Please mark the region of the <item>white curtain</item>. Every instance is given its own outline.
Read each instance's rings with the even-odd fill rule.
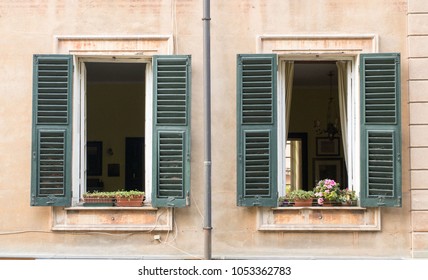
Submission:
[[[338,97],[340,117],[341,133],[342,140],[344,152],[345,165],[348,166],[347,153],[348,142],[347,135],[347,77],[347,61],[337,61],[336,63],[338,71]]]
[[[285,143],[287,144],[289,130],[291,107],[292,95],[294,72],[294,61],[286,61],[285,64]],[[286,167],[290,169],[290,175],[289,182],[291,186],[291,190],[297,189],[300,185],[297,178],[301,177],[300,170],[298,167],[298,163],[296,160],[295,147],[293,140],[290,144],[285,146],[291,150],[287,152],[289,152],[290,160],[287,164],[291,165]]]
[[[294,68],[294,61],[286,61],[285,66],[285,94],[286,114],[286,120],[285,118],[286,125],[285,123],[286,127],[285,134],[286,132],[285,138],[288,139],[287,135],[289,131],[290,115],[291,110],[292,90],[293,86]]]

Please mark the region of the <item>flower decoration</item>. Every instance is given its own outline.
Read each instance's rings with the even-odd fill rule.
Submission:
[[[358,197],[355,191],[347,188],[340,191],[340,198],[339,198],[342,202],[343,203],[352,204],[356,202],[358,198]]]
[[[323,205],[324,202],[327,201],[335,202],[340,200],[340,196],[341,192],[339,183],[335,182],[334,180],[328,179],[323,179],[325,180],[320,180],[314,189],[315,197],[317,198],[318,204]]]

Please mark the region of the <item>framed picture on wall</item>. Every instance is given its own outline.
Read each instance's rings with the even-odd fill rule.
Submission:
[[[102,174],[102,142],[100,141],[88,141],[87,144],[87,175],[90,176],[101,176]]]
[[[331,139],[327,137],[317,137],[316,140],[316,156],[339,156],[340,154],[340,139],[336,137],[336,138]]]
[[[331,158],[327,159],[323,158],[315,158],[313,162],[314,182],[315,185],[318,181],[325,179],[332,179],[339,183],[343,183],[342,180],[343,179],[342,174],[342,168],[343,160],[340,158]]]

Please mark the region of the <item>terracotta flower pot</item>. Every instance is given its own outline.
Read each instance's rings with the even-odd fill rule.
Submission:
[[[110,197],[85,197],[84,200],[84,206],[94,207],[104,207],[113,206],[114,204],[114,198]]]
[[[143,205],[144,197],[145,196],[135,196],[131,197],[116,197],[116,206],[121,207],[139,207]]]
[[[295,199],[294,202],[294,206],[297,207],[308,207],[312,206],[312,201],[314,200],[310,199],[303,200],[301,199]]]
[[[324,200],[324,201],[322,205],[322,206],[327,207],[332,207],[333,206],[333,202],[328,200]]]

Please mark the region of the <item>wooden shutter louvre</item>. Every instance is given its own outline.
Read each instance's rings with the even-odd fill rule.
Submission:
[[[189,205],[190,185],[190,96],[191,74],[191,60],[190,56],[174,56],[155,56],[153,60],[154,86],[154,120],[153,147],[154,151],[153,156],[153,180],[152,205],[156,207],[183,207]]]
[[[276,80],[277,70],[275,54],[254,54],[252,55],[238,55],[237,60],[237,119],[238,179],[237,202],[238,206],[276,206],[278,197],[277,188],[277,160],[276,93]]]
[[[72,130],[71,117],[72,79],[72,56],[68,55],[34,55],[33,60],[33,118],[32,163],[31,206],[69,206],[71,202],[71,134]]]
[[[361,54],[360,59],[361,97],[361,200],[361,206],[372,207],[388,206],[393,207],[401,207],[401,128],[400,105],[400,54]]]

